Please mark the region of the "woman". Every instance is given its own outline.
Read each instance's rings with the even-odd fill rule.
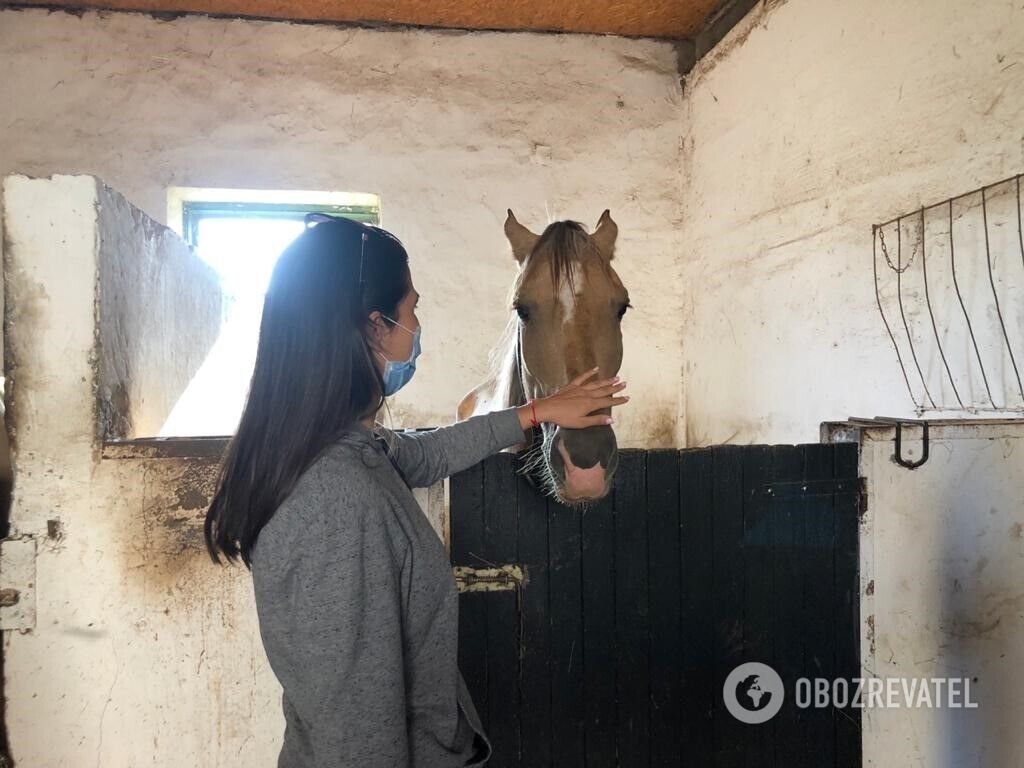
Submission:
[[[264,304],[256,360],[247,403],[222,467],[219,486],[206,516],[205,535],[210,556],[219,564],[218,550],[233,562],[239,557],[251,569],[260,629],[270,665],[282,685],[286,727],[278,768],[440,768],[485,765],[492,751],[457,665],[458,593],[446,550],[409,489],[430,485],[528,437],[533,418],[575,428],[611,422],[609,416],[587,414],[627,401],[611,394],[625,385],[614,379],[586,382],[597,370],[585,373],[551,396],[429,431],[401,435],[374,422],[378,409],[412,376],[420,346],[415,292],[404,246],[386,231],[341,218],[310,215],[307,229],[285,249],[274,269]]]

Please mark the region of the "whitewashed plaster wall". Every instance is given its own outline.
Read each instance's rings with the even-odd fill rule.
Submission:
[[[138,452],[104,449],[95,418],[104,336],[117,328],[98,325],[104,241],[136,244],[156,254],[152,262],[190,274],[176,258],[174,240],[127,205],[107,206],[113,194],[89,177],[56,176],[52,179],[7,178],[3,184],[6,284],[19,299],[9,303],[6,330],[13,377],[16,477],[11,536],[3,541],[4,562],[20,568],[5,574],[5,586],[22,592],[15,611],[4,609],[5,716],[11,751],[18,765],[60,767],[266,764],[274,759],[281,737],[280,689],[266,663],[258,632],[249,574],[242,568],[216,568],[205,553],[201,537],[202,522],[216,476],[218,451],[204,459],[159,458]],[[182,322],[164,315],[170,348]],[[177,367],[174,361],[156,354],[147,365]],[[165,349],[154,332],[148,342]]]
[[[0,103],[8,105],[0,145],[0,174],[88,173],[96,175],[158,221],[164,221],[169,186],[341,190],[381,194],[383,224],[408,243],[425,345],[416,377],[391,403],[395,426],[426,426],[452,422],[458,400],[483,378],[487,353],[509,314],[504,302],[516,268],[501,231],[507,207],[537,231],[551,219],[572,218],[593,227],[604,208],[610,208],[622,231],[615,263],[636,308],[626,315],[623,370],[633,400],[614,414],[621,447],[678,445],[681,289],[674,281],[682,240],[679,227],[680,83],[672,44],[592,36],[387,31],[193,17],[164,22],[143,15],[0,10]]]
[[[682,127],[685,132],[681,280],[688,290],[683,329],[685,444],[814,442],[820,422],[850,416],[915,416],[907,390],[876,306],[872,276],[872,225],[1024,171],[1024,5],[1000,0],[905,0],[885,3],[836,0],[776,0],[758,6],[687,78]],[[1024,344],[1024,328],[1016,327],[1016,343]]]

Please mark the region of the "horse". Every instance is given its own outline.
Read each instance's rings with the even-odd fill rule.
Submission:
[[[485,380],[464,396],[457,407],[456,422],[477,414],[525,404],[530,399],[550,395],[582,373],[598,365],[599,371],[591,380],[617,375],[622,361],[621,321],[630,305],[628,292],[611,264],[619,228],[605,209],[591,235],[576,221],[555,221],[538,236],[518,222],[510,208],[503,228],[519,268],[508,296],[509,319],[496,345],[489,351],[489,370]],[[543,422],[539,439],[535,428],[529,441],[505,449],[522,455],[520,470],[543,492],[567,506],[585,506],[608,494],[618,462],[616,437],[611,426],[603,425],[571,430]],[[607,406],[593,413],[611,413]]]

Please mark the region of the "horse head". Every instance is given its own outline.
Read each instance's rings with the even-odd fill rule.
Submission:
[[[606,209],[592,234],[573,220],[554,222],[538,236],[518,222],[510,209],[504,228],[519,269],[509,295],[510,318],[502,339],[491,353],[492,370],[488,380],[468,394],[459,405],[459,419],[478,412],[519,405],[531,398],[551,395],[581,373],[598,366],[597,378],[608,378],[618,373],[622,358],[621,321],[629,305],[628,293],[612,266],[617,227]],[[564,504],[584,504],[601,498],[608,493],[617,464],[617,445],[613,428],[603,425],[571,430],[545,422],[532,444],[514,447],[528,449],[523,466],[529,477]],[[593,413],[610,413],[610,407]]]

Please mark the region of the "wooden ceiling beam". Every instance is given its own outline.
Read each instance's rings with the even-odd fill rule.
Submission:
[[[622,0],[607,2],[596,0],[505,0],[501,4],[476,0],[253,0],[19,0],[1,5],[38,6],[70,10],[89,9],[136,11],[163,14],[186,13],[282,20],[406,25],[455,29],[587,33],[672,39],[693,39],[723,4],[718,0]]]

